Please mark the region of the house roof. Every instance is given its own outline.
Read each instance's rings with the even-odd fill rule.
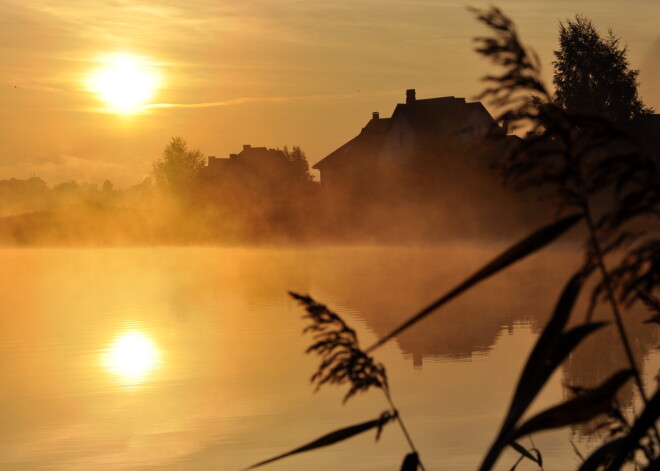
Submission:
[[[468,124],[472,118],[476,116],[492,120],[492,118],[480,102],[467,103],[465,98],[445,97],[416,100],[410,103],[397,104],[392,117],[393,119],[401,115],[407,119],[415,131],[419,133],[431,132],[436,133],[450,133],[459,131]]]
[[[390,127],[391,118],[372,118],[356,137],[352,139],[315,164],[312,168],[317,169],[323,169],[325,165],[339,163],[346,159],[351,158],[351,156],[362,155],[379,151]]]
[[[351,159],[379,152],[393,122],[402,119],[408,122],[415,133],[420,136],[457,135],[478,123],[486,121],[495,122],[483,105],[479,102],[467,103],[465,99],[448,96],[437,98],[414,100],[410,102],[397,104],[391,118],[378,119],[374,118],[363,128],[360,134],[343,145],[315,164],[312,168],[321,170],[329,165],[339,164],[347,159]]]

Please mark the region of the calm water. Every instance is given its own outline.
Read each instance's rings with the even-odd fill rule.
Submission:
[[[503,244],[490,247],[271,249],[199,248],[117,249],[0,249],[2,315],[0,319],[0,470],[236,470],[302,444],[334,429],[374,418],[387,408],[381,393],[375,390],[341,405],[345,389],[327,388],[314,395],[308,381],[318,362],[302,353],[310,340],[302,336],[302,311],[286,294],[287,289],[310,294],[343,314],[358,331],[365,347],[503,249]],[[544,252],[486,283],[378,351],[375,356],[387,366],[394,398],[430,470],[474,470],[498,429],[523,362],[547,318],[562,283],[578,264],[579,257],[569,249]],[[398,469],[407,450],[400,430],[392,423],[377,444],[372,433],[320,451],[303,454],[263,468],[274,470]],[[587,343],[552,379],[533,409],[538,410],[566,397],[562,384],[594,385],[622,361],[617,343],[604,332],[600,342]],[[544,452],[545,469],[569,469],[577,464],[569,439],[584,451],[593,445],[580,429],[537,434],[534,444]],[[650,379],[658,369],[656,332],[632,326],[636,333],[636,348]],[[516,457],[507,454],[499,463],[507,470]],[[623,402],[634,403],[629,390]]]

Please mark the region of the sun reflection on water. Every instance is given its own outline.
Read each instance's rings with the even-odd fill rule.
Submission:
[[[108,349],[103,353],[103,363],[106,368],[119,378],[120,382],[130,385],[135,385],[144,382],[147,378],[158,366],[160,362],[160,350],[150,336],[143,332],[138,330],[125,331],[118,335]]]

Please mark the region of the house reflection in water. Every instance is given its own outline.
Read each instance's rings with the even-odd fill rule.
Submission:
[[[487,355],[503,335],[511,334],[522,325],[538,335],[548,320],[564,284],[581,262],[578,244],[574,247],[548,248],[490,278],[451,302],[395,338],[402,353],[411,358],[415,368],[422,368],[425,360],[459,360],[468,361],[476,355]],[[339,269],[333,271],[335,277],[322,280],[325,287],[332,292],[338,305],[351,312],[358,312],[377,337],[383,337],[411,316],[439,297],[492,257],[494,253],[479,244],[490,245],[483,240],[479,243],[452,246],[439,257],[434,248],[410,248],[398,257],[381,255],[376,248],[371,257],[362,259],[353,255],[350,265],[347,260],[336,260],[337,268],[344,263],[351,274],[342,275]],[[586,387],[593,387],[601,383],[616,370],[627,366],[625,355],[616,331],[611,325],[602,329],[582,343],[562,367],[564,384]],[[649,329],[639,307],[627,313],[625,318],[637,361],[642,368],[650,351],[655,349],[659,341],[659,329]],[[582,322],[590,295],[586,290],[572,314],[572,323]],[[358,286],[342,284],[341,279],[357,276],[364,281]],[[630,384],[621,397],[624,405],[632,404],[632,388]],[[596,313],[596,319],[611,321],[611,315],[606,308]],[[522,358],[530,352],[522,351],[518,353]],[[375,257],[379,264],[371,263]]]

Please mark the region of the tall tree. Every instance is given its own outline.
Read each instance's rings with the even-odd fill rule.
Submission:
[[[607,36],[602,37],[589,19],[578,15],[572,20],[567,20],[565,24],[560,22],[559,41],[559,50],[554,52],[555,57],[553,82],[556,88],[555,102],[569,112],[600,116],[614,123],[623,124],[640,115],[651,113],[653,111],[646,107],[638,96],[638,70],[630,69],[627,57],[627,48],[620,45],[620,40],[609,30]]]
[[[186,141],[180,137],[172,137],[170,141],[163,151],[161,158],[153,163],[153,175],[158,186],[164,187],[174,191],[184,190],[190,188],[201,168],[204,166],[203,155],[200,150],[190,150]]]

